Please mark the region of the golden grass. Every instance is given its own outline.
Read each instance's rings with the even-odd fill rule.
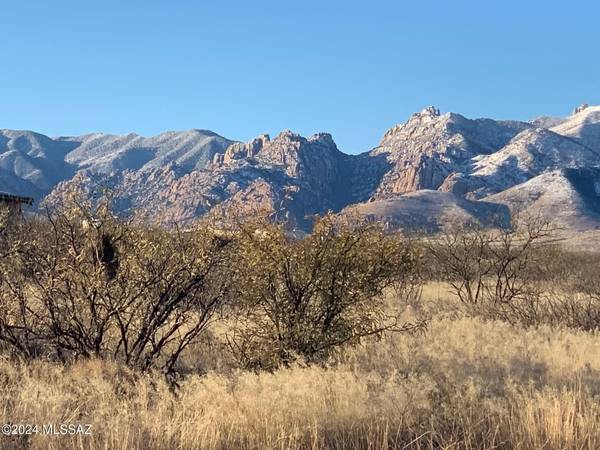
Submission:
[[[210,371],[206,376],[188,375],[177,392],[171,392],[160,376],[138,375],[116,364],[99,361],[83,361],[66,368],[46,362],[19,364],[6,360],[0,361],[1,408],[3,422],[40,424],[49,423],[93,423],[93,436],[0,436],[0,448],[65,449],[408,449],[600,449],[600,335],[546,327],[527,330],[500,322],[485,322],[477,318],[440,316],[432,319],[427,332],[419,336],[392,335],[341,354],[331,367],[295,367],[271,373],[254,374],[236,371]],[[429,286],[425,293],[430,302],[443,293],[443,286]]]

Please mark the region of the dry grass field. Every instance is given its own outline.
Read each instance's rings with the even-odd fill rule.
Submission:
[[[600,449],[600,338],[599,334],[544,326],[526,329],[501,322],[468,317],[452,309],[453,302],[442,283],[429,283],[424,290],[422,311],[408,308],[406,315],[428,314],[436,310],[426,332],[410,335],[393,333],[337,354],[329,366],[296,366],[269,373],[256,373],[231,369],[219,347],[194,348],[185,358],[192,361],[201,350],[205,367],[212,367],[206,375],[186,375],[175,392],[169,388],[160,375],[140,375],[115,363],[96,360],[79,361],[67,367],[42,361],[19,364],[6,360],[0,362],[2,421],[23,424],[68,423],[92,424],[92,436],[2,436],[1,448],[62,449],[480,449]]]
[[[543,244],[548,228],[533,221],[509,230],[468,229],[433,240],[410,240],[370,224],[356,228],[327,217],[317,223],[311,236],[291,238],[282,225],[242,224],[231,232],[203,226],[183,232],[141,227],[114,218],[107,209],[101,220],[77,206],[43,220],[18,223],[0,232],[0,449],[101,450],[401,449],[490,450],[494,449],[595,450],[600,449],[600,285],[597,281],[598,255],[568,252]]]

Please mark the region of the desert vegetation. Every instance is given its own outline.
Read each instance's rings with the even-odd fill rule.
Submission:
[[[311,235],[299,236],[282,225],[262,220],[240,221],[226,228],[206,221],[184,230],[156,228],[116,217],[105,202],[94,206],[76,200],[41,217],[0,225],[0,375],[3,424],[91,424],[92,435],[1,435],[1,447],[9,449],[265,449],[600,449],[600,335],[600,285],[597,281],[598,255],[568,252],[551,241],[552,225],[536,219],[523,219],[504,229],[462,228],[431,237],[387,233],[376,224],[349,224],[329,215],[318,220]]]

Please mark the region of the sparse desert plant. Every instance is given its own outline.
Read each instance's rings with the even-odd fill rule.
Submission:
[[[423,323],[401,323],[394,312],[385,309],[383,294],[385,289],[396,286],[400,296],[415,293],[414,271],[417,257],[412,248],[393,236],[386,236],[380,228],[371,225],[355,228],[339,223],[331,216],[326,216],[316,223],[313,233],[301,239],[288,235],[282,225],[243,224],[238,233],[238,268],[236,272],[238,291],[239,309],[229,340],[232,350],[244,367],[269,370],[300,360],[309,363],[323,361],[337,348],[358,343],[366,336],[380,335],[386,331],[408,331],[421,328]]]
[[[47,219],[18,221],[2,235],[4,252],[0,262],[0,349],[8,352],[0,356],[0,406],[4,423],[90,423],[94,432],[89,436],[0,436],[2,449],[134,448],[141,449],[433,449],[599,449],[600,359],[597,328],[600,318],[600,286],[582,255],[566,255],[542,244],[545,228],[462,232],[449,241],[429,241],[430,258],[422,258],[422,245],[385,233],[378,226],[350,227],[327,215],[309,236],[294,235],[282,225],[246,222],[226,231],[203,223],[186,231],[150,228],[119,219],[102,203],[96,208],[79,204],[53,212]],[[432,266],[431,274],[443,274],[446,281],[431,283],[423,295],[432,297],[431,302],[410,302],[420,295],[424,263]],[[459,293],[475,317],[441,311],[440,298],[455,307]],[[209,372],[192,373],[204,364],[194,352],[202,352],[202,360],[228,358],[225,365],[214,364]],[[153,371],[156,367],[169,374],[186,370],[176,385]],[[431,316],[425,333],[385,333],[421,329],[420,315]],[[564,257],[573,262],[567,269],[545,261]]]
[[[136,227],[113,216],[105,203],[95,208],[75,202],[68,208],[48,213],[46,219],[23,222],[7,237],[7,253],[0,261],[0,341],[14,353],[27,358],[43,356],[66,361],[82,357],[111,358],[140,369],[160,368],[169,373],[173,372],[181,352],[202,333],[227,299],[228,279],[223,274],[229,260],[231,242],[216,236],[206,227],[201,226],[185,232]]]
[[[566,326],[587,331],[596,331],[600,329],[600,283],[596,276],[590,276],[593,272],[586,270],[574,280],[571,276],[563,280],[559,279],[547,283],[543,297],[544,301],[542,305],[546,322],[558,326]]]
[[[449,230],[442,235],[431,240],[428,247],[432,259],[443,279],[449,283],[451,291],[470,312],[486,314],[492,317],[529,324],[537,323],[539,316],[538,310],[541,291],[539,283],[540,255],[539,249],[552,231],[550,224],[543,220],[531,218],[523,221],[515,221],[512,227],[489,229],[475,225]]]

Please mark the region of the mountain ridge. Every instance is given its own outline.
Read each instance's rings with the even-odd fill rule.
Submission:
[[[594,170],[600,166],[600,106],[581,105],[567,118],[540,117],[529,122],[486,119],[469,119],[457,113],[441,113],[436,107],[428,107],[389,129],[376,147],[355,155],[342,153],[329,133],[318,133],[305,137],[286,129],[274,137],[264,134],[245,142],[231,140],[209,130],[170,131],[147,137],[133,133],[122,135],[90,133],[84,135],[51,137],[25,130],[0,130],[0,190],[33,196],[43,205],[59,203],[69,191],[76,189],[91,197],[106,189],[111,191],[118,210],[124,214],[138,214],[160,225],[188,224],[208,214],[224,216],[235,212],[264,210],[295,228],[310,230],[313,217],[329,211],[374,217],[396,228],[410,227],[422,222],[440,224],[452,216],[458,221],[474,220],[484,223],[487,216],[504,208],[513,209],[517,199],[540,194],[546,180],[577,193],[583,185],[569,181],[578,170],[585,186],[600,186],[600,174]],[[600,190],[586,189],[587,207],[572,210],[584,218],[574,228],[593,229],[600,224],[600,203],[588,199],[600,195]],[[556,206],[551,206],[553,193],[548,191],[543,202],[530,202],[529,207],[556,216]],[[556,195],[556,202],[568,209],[570,200],[579,196]]]

